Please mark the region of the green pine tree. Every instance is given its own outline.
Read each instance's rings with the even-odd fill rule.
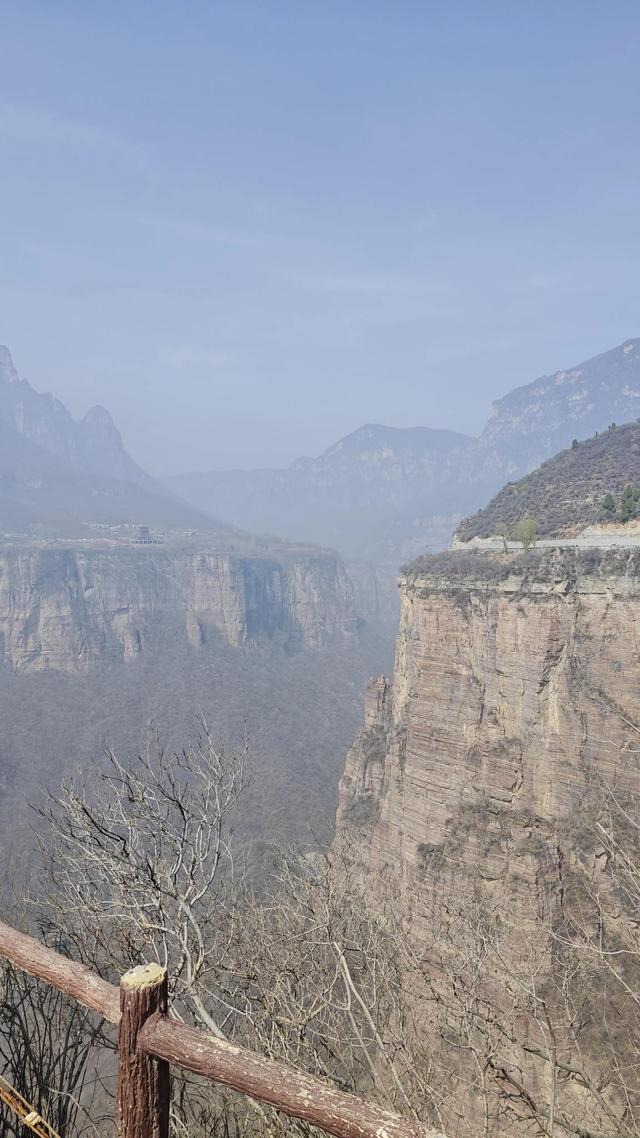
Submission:
[[[622,493],[620,512],[622,521],[627,522],[636,516],[637,510],[637,500],[634,494],[634,489],[631,485],[627,485]]]

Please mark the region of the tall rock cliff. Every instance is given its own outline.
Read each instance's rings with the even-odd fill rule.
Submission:
[[[401,579],[401,617],[393,682],[374,680],[367,696],[367,722],[350,753],[340,788],[338,836],[371,879],[386,880],[403,899],[404,912],[419,934],[433,891],[464,890],[480,883],[486,893],[523,909],[546,910],[563,896],[563,878],[571,866],[588,872],[594,844],[576,839],[576,812],[608,793],[640,790],[636,758],[640,707],[640,552],[621,549],[608,551],[544,550],[521,556],[456,553],[421,559]]]
[[[639,1132],[640,1084],[636,1076],[640,942],[637,917],[640,892],[638,819],[640,704],[640,551],[621,548],[606,551],[536,550],[525,557],[462,552],[420,559],[401,579],[402,610],[393,683],[380,677],[369,684],[365,726],[351,751],[341,783],[336,849],[347,861],[349,876],[407,951],[400,985],[410,993],[406,1031],[421,1071],[428,1069],[441,1129],[460,1135],[630,1135]],[[417,1029],[409,1024],[417,1009],[423,1016]]]
[[[129,659],[152,649],[157,631],[169,628],[195,648],[216,635],[233,647],[277,638],[289,649],[349,643],[355,635],[356,619],[351,584],[338,558],[320,551],[277,559],[217,552],[144,548],[83,549],[56,546],[0,552],[0,664],[22,671],[62,670],[79,672],[102,660]]]

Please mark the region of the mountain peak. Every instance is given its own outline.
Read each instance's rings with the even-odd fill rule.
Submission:
[[[91,427],[97,427],[117,431],[117,428],[109,411],[103,405],[95,405],[86,412],[81,424]]]
[[[101,405],[95,405],[89,409],[79,424],[79,435],[86,462],[91,464],[97,460],[97,456],[100,455],[99,464],[95,469],[105,473],[114,472],[121,467],[120,474],[126,477],[132,474],[133,464],[124,448],[122,437],[109,411]]]
[[[491,415],[481,437],[481,445],[500,449],[503,454],[512,455],[515,469],[531,469],[568,445],[573,437],[587,438],[613,421],[620,423],[635,420],[640,412],[640,339],[632,338],[607,351],[571,367],[540,377],[532,382],[514,389],[493,404]]]
[[[0,344],[0,380],[9,383],[19,383],[19,375],[14,365],[10,351],[6,346]]]
[[[121,435],[108,410],[102,406],[93,406],[80,422],[76,422],[64,404],[50,394],[37,392],[25,380],[21,382],[7,346],[0,346],[0,421],[31,444],[77,470],[102,478],[115,478],[157,494],[158,488],[151,478],[141,470],[125,450]]]
[[[369,458],[376,454],[385,459],[404,459],[418,457],[443,451],[449,452],[452,447],[465,448],[475,445],[475,440],[456,432],[441,428],[417,427],[400,428],[373,423],[366,423],[325,450],[318,461],[322,463],[346,458],[355,459]]]

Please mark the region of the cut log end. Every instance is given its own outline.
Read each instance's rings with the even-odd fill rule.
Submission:
[[[121,979],[121,986],[127,989],[136,989],[138,990],[163,984],[166,980],[167,976],[167,969],[156,963],[148,963],[134,967],[124,974]]]

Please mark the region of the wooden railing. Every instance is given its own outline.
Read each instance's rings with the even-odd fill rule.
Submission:
[[[0,921],[0,956],[33,976],[50,984],[119,1027],[117,1112],[117,1138],[167,1138],[169,1130],[170,1083],[170,1063],[224,1085],[340,1138],[442,1138],[436,1132],[372,1104],[303,1072],[211,1036],[169,1017],[166,970],[157,964],[138,965],[123,976],[118,990],[86,968]]]

